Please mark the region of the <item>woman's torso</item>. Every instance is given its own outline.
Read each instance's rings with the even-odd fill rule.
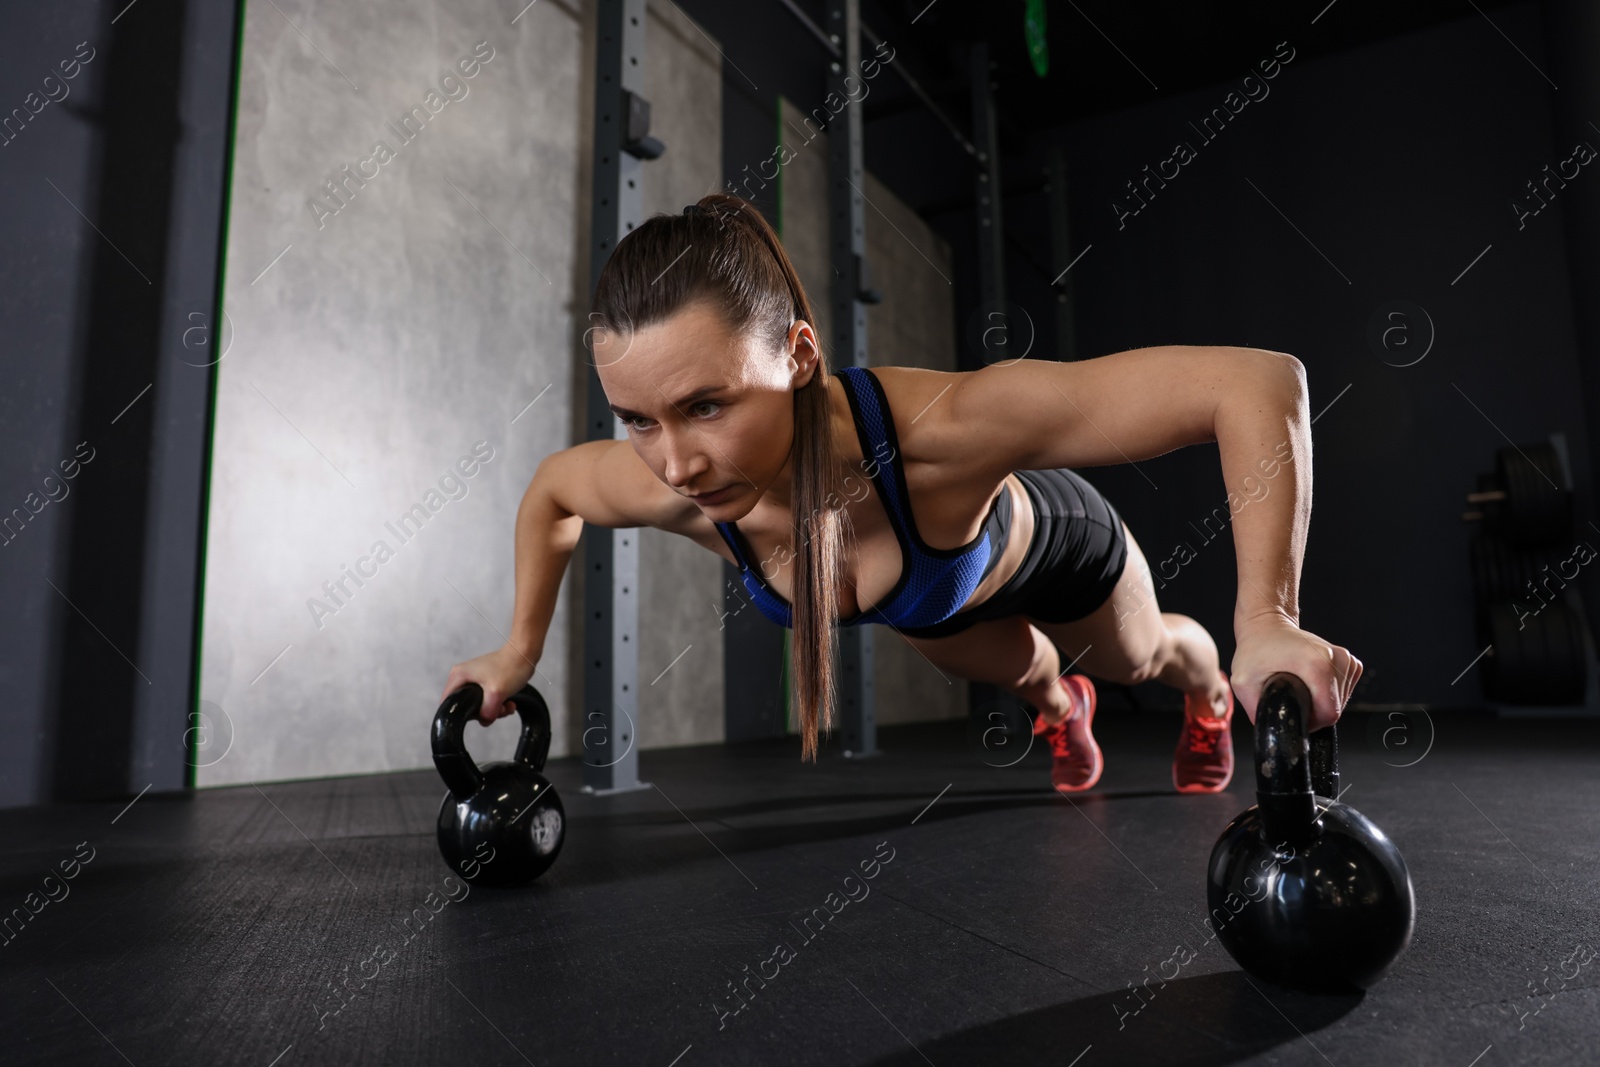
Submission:
[[[1003,546],[988,546],[1001,554],[957,611],[978,605],[1013,576],[1023,560],[1033,533],[1034,519],[1030,498],[1014,472],[996,483],[993,475],[981,473],[982,465],[929,461],[926,456],[950,453],[927,435],[940,432],[936,419],[919,426],[920,417],[948,388],[948,376],[906,368],[874,368],[872,372],[888,405],[898,448],[892,458],[876,464],[865,455],[860,430],[838,375],[829,378],[835,449],[843,464],[855,474],[876,467],[884,478],[892,478],[894,463],[902,470],[913,532],[927,547],[947,553],[976,541],[1000,492],[1010,493],[1011,527]],[[855,535],[847,550],[837,604],[838,617],[846,623],[866,609],[879,608],[899,589],[907,558],[875,479],[862,476],[857,480],[869,488],[841,495]],[[789,511],[761,503],[736,524],[748,560],[771,592],[792,604],[794,566],[761,566],[762,561],[792,559],[793,541]],[[683,533],[736,565],[740,563],[711,520],[698,513]],[[889,454],[881,449],[875,461]]]

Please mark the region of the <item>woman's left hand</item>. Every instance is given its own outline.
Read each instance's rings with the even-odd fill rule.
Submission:
[[[1251,723],[1266,680],[1278,672],[1288,672],[1303,680],[1313,697],[1306,729],[1311,732],[1334,724],[1343,712],[1363,672],[1363,663],[1345,648],[1331,644],[1280,616],[1266,616],[1237,627],[1237,645],[1230,669],[1230,682]]]

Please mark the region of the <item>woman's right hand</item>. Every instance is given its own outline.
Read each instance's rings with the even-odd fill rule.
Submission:
[[[465,684],[476,683],[483,688],[483,704],[477,717],[481,725],[487,727],[496,719],[517,713],[510,698],[522,689],[534,673],[537,656],[533,660],[508,644],[494,651],[453,666],[440,699],[441,703]]]

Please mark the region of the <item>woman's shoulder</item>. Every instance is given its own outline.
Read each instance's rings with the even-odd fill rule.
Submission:
[[[950,372],[918,367],[886,366],[869,368],[882,388],[903,459],[908,462],[945,465],[972,458],[977,449],[969,427],[961,427],[955,413],[955,399],[960,385],[973,372]]]
[[[914,367],[873,368],[891,412],[915,525],[924,543],[935,546],[967,544],[1003,486],[1011,468],[997,461],[992,442],[986,440],[982,428],[963,418],[956,408],[961,386],[976,372],[950,372]]]
[[[909,407],[913,413],[907,420],[915,417],[917,413],[930,409],[933,404],[942,398],[947,398],[971,372],[954,372],[911,366],[877,366],[867,368],[878,381],[898,418],[902,407]]]

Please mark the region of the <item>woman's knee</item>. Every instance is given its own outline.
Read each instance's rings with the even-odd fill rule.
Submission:
[[[1152,645],[1141,645],[1127,651],[1128,667],[1126,684],[1137,685],[1157,678],[1164,669],[1170,656],[1170,641],[1158,640]]]
[[[1119,655],[1126,663],[1127,684],[1136,685],[1157,678],[1165,669],[1175,650],[1174,639],[1159,610],[1151,610],[1141,618],[1137,625],[1119,627],[1115,644]]]
[[[1165,667],[1164,641],[1149,641],[1142,637],[1131,638],[1119,633],[1115,639],[1099,645],[1094,645],[1080,657],[1078,662],[1085,670],[1109,682],[1132,686],[1157,678]]]

